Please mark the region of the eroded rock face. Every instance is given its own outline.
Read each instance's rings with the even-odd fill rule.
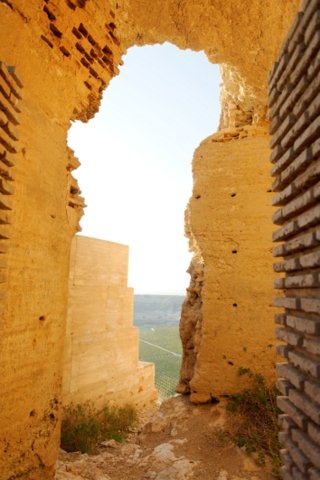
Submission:
[[[58,450],[61,398],[63,345],[66,328],[68,271],[71,239],[77,229],[83,203],[70,173],[77,163],[67,146],[67,134],[71,120],[80,119],[87,122],[97,111],[103,91],[112,77],[117,74],[121,56],[129,46],[168,41],[181,47],[205,51],[210,60],[223,64],[223,110],[221,125],[239,127],[248,122],[260,123],[265,115],[268,72],[284,37],[300,4],[300,0],[281,2],[272,0],[262,7],[259,0],[243,2],[236,0],[199,1],[81,0],[33,0],[28,2],[0,1],[0,61],[14,67],[23,87],[12,171],[15,187],[9,194],[1,191],[1,196],[12,195],[11,215],[5,212],[1,225],[1,316],[1,445],[0,471],[3,479],[52,479]],[[194,162],[195,193],[199,190],[200,198],[193,197],[190,204],[190,231],[204,262],[204,286],[201,293],[202,323],[199,348],[190,385],[193,395],[214,395],[216,391],[229,391],[237,380],[231,364],[221,373],[221,354],[235,364],[234,356],[243,363],[240,350],[256,351],[257,319],[272,321],[267,310],[270,300],[267,285],[271,284],[271,270],[267,281],[266,270],[271,263],[266,254],[269,231],[269,207],[266,207],[268,141],[264,133],[254,138],[244,138],[238,131],[229,142],[209,139],[200,148]],[[254,216],[259,223],[250,226],[250,235],[244,239],[237,217],[248,219],[247,208],[257,207]],[[15,103],[1,77],[0,99],[5,118]],[[6,140],[7,122],[1,123],[0,162],[14,153]],[[226,192],[232,193],[234,181],[242,190],[238,205],[225,209]],[[227,327],[229,334],[226,345],[219,332],[225,332]],[[239,250],[238,260],[234,261],[230,248]],[[259,184],[261,196],[257,199],[253,192]],[[236,315],[232,303],[239,305]],[[270,341],[268,332],[262,342]],[[188,366],[187,380],[192,375]]]
[[[247,127],[222,130],[204,141],[195,152],[193,162],[194,182],[193,195],[189,203],[190,227],[197,242],[197,250],[201,252],[204,266],[201,293],[201,331],[195,346],[196,360],[192,377],[189,383],[192,401],[198,402],[209,401],[214,397],[239,391],[246,383],[246,379],[238,375],[239,368],[249,368],[264,375],[268,380],[274,379],[274,333],[272,299],[273,294],[271,242],[272,226],[269,220],[272,214],[269,168],[269,138],[263,127]],[[188,353],[188,343],[184,350]]]
[[[258,0],[244,2],[239,0],[215,0],[183,1],[169,0],[148,2],[139,0],[110,0],[118,20],[118,35],[122,44],[126,46],[160,43],[168,41],[183,49],[188,48],[197,51],[203,50],[211,62],[223,65],[224,92],[228,92],[226,101],[223,105],[223,126],[239,126],[238,120],[234,123],[233,115],[228,114],[231,99],[234,108],[244,113],[244,117],[250,116],[257,121],[266,116],[267,78],[280,46],[291,23],[301,3],[301,0],[292,0],[284,2],[273,0],[263,4]],[[241,124],[247,124],[242,119]]]
[[[204,273],[204,265],[202,259],[195,255],[192,260],[188,272],[191,278],[189,287],[187,290],[187,295],[182,307],[181,317],[179,331],[180,329],[180,336],[183,347],[183,356],[179,383],[177,387],[177,393],[190,394],[190,388],[189,381],[193,378],[197,357],[199,351],[202,327],[202,292]]]

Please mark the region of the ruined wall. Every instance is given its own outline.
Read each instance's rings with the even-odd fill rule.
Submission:
[[[83,204],[78,187],[71,174],[78,163],[65,143],[71,120],[80,119],[86,122],[97,111],[102,93],[112,76],[117,73],[122,53],[131,45],[169,41],[183,48],[203,49],[211,60],[224,63],[223,113],[220,125],[240,127],[249,122],[263,122],[267,100],[267,75],[282,40],[300,4],[299,0],[284,2],[272,0],[262,7],[258,0],[243,3],[236,0],[167,1],[113,0],[32,0],[25,2],[18,0],[1,0],[0,5],[0,59],[5,65],[14,66],[23,87],[18,104],[20,110],[17,128],[9,142],[14,144],[14,166],[9,166],[15,187],[8,203],[3,202],[4,208],[11,203],[11,215],[5,214],[1,224],[0,234],[9,239],[1,242],[1,255],[2,291],[1,344],[1,382],[0,419],[1,445],[0,472],[4,479],[50,479],[53,475],[54,464],[58,450],[60,411],[62,396],[62,361],[66,324],[70,246],[72,237],[77,230]],[[212,206],[205,212],[206,203],[192,200],[190,215],[194,217],[195,236],[199,234],[199,243],[204,262],[203,294],[197,303],[202,306],[203,332],[199,332],[200,343],[205,349],[193,358],[199,359],[198,375],[194,380],[194,390],[215,395],[211,388],[215,346],[213,340],[216,330],[214,320],[230,313],[229,308],[215,302],[214,289],[215,254],[210,240],[201,236],[213,213]],[[231,142],[215,142],[217,159],[228,161],[228,155],[237,154],[245,167],[245,161],[240,152],[243,145],[249,152],[248,141],[239,137]],[[247,305],[248,293],[237,290],[237,303]],[[257,319],[265,306],[264,299],[254,305]],[[236,332],[241,328],[232,309],[234,323],[229,323]],[[233,268],[228,249],[223,260]],[[1,120],[2,135],[6,135],[7,121]],[[241,243],[237,261],[231,253],[232,262],[241,262]],[[1,199],[7,193],[2,190],[8,186],[2,181]],[[202,182],[195,167],[195,182]],[[2,140],[0,154],[2,164],[4,149]],[[268,264],[269,258],[260,258],[259,262]],[[265,149],[265,138],[261,138],[261,146]],[[256,286],[253,277],[249,288]],[[227,372],[232,371],[231,365],[226,365]],[[215,199],[217,205],[224,196]],[[221,278],[228,279],[228,271]],[[222,370],[221,379],[226,378]],[[196,211],[200,216],[197,222]]]
[[[269,175],[269,138],[263,128],[245,127],[221,132],[210,137],[197,148],[193,162],[193,173],[196,180],[189,206],[189,217],[190,227],[196,239],[204,264],[203,284],[201,293],[202,305],[202,319],[196,346],[198,352],[189,385],[192,401],[208,401],[213,397],[237,391],[244,379],[239,379],[238,371],[240,367],[252,369],[263,374],[269,380],[273,378],[274,364],[274,328],[272,320],[271,243],[272,224],[268,221],[272,213]],[[181,378],[182,383],[186,384],[186,379]]]
[[[282,471],[284,479],[315,479],[320,477],[320,285],[319,269],[320,265],[320,182],[320,31],[320,1],[305,1],[305,11],[298,16],[283,47],[270,79],[270,102],[272,142],[272,172],[275,177],[273,189],[277,194],[272,201],[278,208],[273,217],[274,223],[279,226],[273,235],[274,242],[280,242],[272,251],[277,260],[273,268],[282,275],[275,280],[275,288],[279,290],[279,297],[275,299],[275,305],[284,308],[284,313],[280,313],[275,317],[278,324],[277,337],[284,342],[277,348],[286,361],[277,365],[278,387],[283,395],[278,398],[278,404],[283,413],[280,417],[281,429],[280,440],[284,448],[281,452],[284,465]]]
[[[133,289],[127,287],[128,247],[114,243],[76,235],[72,244],[69,286],[69,299],[65,353],[63,404],[78,403],[90,400],[100,407],[107,401],[122,405],[130,403],[142,409],[156,399],[156,391],[154,387],[154,364],[138,361],[138,329],[133,326]]]
[[[8,162],[3,161],[3,152],[9,150],[13,164],[8,175],[14,179],[14,191],[10,197],[10,206],[4,199],[2,204],[13,209],[6,214],[6,222],[0,221],[1,249],[6,245],[6,273],[1,289],[5,292],[5,302],[1,298],[0,369],[1,378],[0,415],[0,479],[48,479],[52,477],[59,446],[59,427],[62,385],[63,345],[66,328],[70,244],[82,212],[81,203],[71,172],[77,163],[66,143],[70,120],[79,116],[83,118],[89,117],[97,107],[101,91],[112,75],[112,51],[118,64],[120,54],[119,49],[108,33],[107,25],[113,21],[106,1],[101,6],[101,17],[94,18],[92,1],[85,10],[72,2],[59,2],[32,1],[28,2],[0,2],[0,58],[5,64],[13,67],[24,88],[20,90],[9,74],[9,81],[22,98],[18,101],[12,93],[10,105],[2,98],[10,93],[1,75],[1,138],[7,134],[6,129],[12,130],[12,118],[7,128],[3,114],[11,111],[19,123],[13,132],[16,137],[0,142],[1,171],[7,172]],[[92,50],[99,49],[91,44],[93,40],[103,49],[108,44],[108,53],[97,54],[92,68],[98,73],[98,79],[87,69],[86,56]],[[8,184],[1,179],[2,193]],[[17,152],[10,152],[7,143]]]
[[[291,0],[283,1],[273,0],[263,3],[259,0],[242,1],[238,0],[178,0],[153,1],[141,0],[110,0],[117,17],[117,33],[122,45],[127,46],[171,42],[182,49],[189,48],[195,51],[204,51],[211,62],[222,65],[224,83],[221,90],[222,110],[221,127],[234,127],[261,120],[266,117],[267,97],[267,76],[278,53],[279,48],[293,20],[302,0]]]

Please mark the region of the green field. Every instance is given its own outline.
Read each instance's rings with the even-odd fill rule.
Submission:
[[[175,326],[156,326],[149,328],[140,328],[140,340],[139,344],[140,352],[139,356],[140,360],[151,362],[155,364],[155,381],[156,387],[159,391],[160,400],[167,398],[175,394],[175,388],[178,382],[181,363],[182,350],[179,335],[179,329],[177,325]]]

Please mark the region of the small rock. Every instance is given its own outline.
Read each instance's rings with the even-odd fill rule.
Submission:
[[[228,478],[228,472],[225,470],[221,470],[219,473],[217,480],[227,480]]]
[[[117,448],[119,445],[119,443],[118,443],[113,439],[109,440],[107,440],[100,443],[100,445],[105,447],[112,448]]]

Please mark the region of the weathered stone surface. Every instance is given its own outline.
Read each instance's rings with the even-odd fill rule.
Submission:
[[[154,364],[138,361],[138,329],[133,326],[133,290],[127,286],[128,259],[128,246],[81,236],[77,236],[73,239],[70,265],[68,314],[65,347],[63,382],[63,404],[82,403],[89,400],[99,407],[105,403],[116,401],[118,405],[132,404],[139,409],[146,408],[156,400],[157,394],[154,385]]]
[[[223,130],[201,143],[193,158],[194,191],[189,203],[189,228],[196,243],[190,246],[202,255],[204,267],[201,295],[201,316],[200,345],[192,378],[189,383],[192,401],[209,401],[213,397],[236,391],[247,380],[238,376],[238,368],[248,366],[264,374],[270,381],[273,377],[275,355],[272,345],[274,341],[274,331],[271,302],[272,294],[269,264],[271,245],[271,226],[263,220],[272,216],[267,168],[269,152],[268,138],[263,129],[248,127],[249,128]],[[250,265],[260,273],[257,277],[250,269]],[[263,303],[263,312],[258,306]]]
[[[243,3],[238,0],[177,2],[173,0],[145,2],[135,0],[115,1],[68,0],[63,2],[34,0],[26,2],[0,1],[0,60],[9,68],[14,91],[8,96],[8,88],[3,85],[0,108],[17,128],[17,141],[4,128],[0,139],[0,163],[14,168],[15,184],[12,200],[11,224],[1,223],[0,240],[8,240],[9,246],[6,256],[6,273],[0,286],[1,308],[1,418],[0,422],[1,446],[0,470],[3,478],[48,480],[52,478],[58,450],[62,386],[63,354],[68,298],[68,271],[71,239],[77,230],[83,204],[78,187],[70,175],[77,163],[65,143],[71,120],[88,121],[97,111],[103,90],[118,70],[122,55],[129,46],[169,41],[181,47],[205,51],[209,59],[223,64],[223,99],[221,127],[238,127],[247,123],[264,123],[266,117],[267,77],[279,47],[301,2],[297,0],[286,2],[270,1],[262,8],[259,0]],[[252,141],[243,130],[224,136],[225,141],[215,142],[215,157],[226,164],[219,178],[229,182],[230,200],[236,178],[240,202],[225,208],[223,197],[216,196],[218,217],[222,219],[222,212],[236,212],[244,220],[250,212],[240,210],[247,201],[256,204],[258,227],[242,227],[234,220],[222,238],[217,235],[213,244],[209,236],[202,235],[216,207],[191,203],[192,233],[200,245],[206,274],[205,286],[201,295],[203,319],[201,337],[204,345],[197,356],[193,392],[205,395],[232,390],[237,378],[231,363],[235,355],[243,364],[249,356],[238,355],[241,348],[254,352],[260,343],[253,338],[260,331],[266,331],[265,345],[272,339],[269,327],[257,327],[265,322],[269,325],[270,285],[271,272],[267,273],[270,211],[267,205],[268,174],[263,168],[268,152],[265,136]],[[246,197],[246,188],[241,191],[242,169],[253,172],[250,189],[260,185],[262,198]],[[251,273],[237,282],[232,280],[240,267],[244,269],[254,258],[259,275],[254,283]],[[244,246],[243,237],[250,239],[255,228],[259,233],[256,244],[263,238],[262,246],[251,256]],[[214,288],[218,281],[223,283],[231,280],[230,294],[222,285],[220,298],[216,297]],[[235,155],[239,164],[239,177],[234,165],[229,176],[227,164],[229,155]],[[221,326],[223,333],[230,329],[225,349],[217,332]],[[201,182],[207,171],[195,168],[195,182]],[[212,246],[226,240],[225,251],[213,252]],[[238,260],[233,259],[228,248],[239,249]],[[214,181],[211,186],[207,183],[206,192],[215,189]],[[228,356],[222,368],[221,354]],[[214,279],[217,259],[219,276]],[[220,346],[212,357],[212,351],[215,344]],[[217,306],[218,318],[211,320]],[[252,299],[249,305],[249,290],[252,286]],[[218,378],[227,378],[222,386]]]
[[[319,294],[320,290],[318,233],[320,220],[319,199],[319,148],[320,144],[319,111],[320,106],[319,59],[320,36],[319,31],[320,1],[312,0],[303,4],[304,12],[299,15],[283,47],[278,64],[279,68],[273,71],[270,82],[271,129],[273,136],[271,144],[274,151],[271,157],[275,164],[271,171],[276,177],[272,189],[279,191],[273,203],[282,207],[273,216],[274,223],[283,226],[273,234],[273,240],[285,242],[274,249],[274,256],[284,256],[286,260],[277,262],[274,266],[275,272],[283,272],[284,276],[275,280],[275,288],[283,289],[285,297],[276,299],[275,305],[285,307],[286,313],[276,317],[282,328],[277,329],[277,337],[287,345],[280,345],[281,352],[288,360],[288,364],[278,365],[278,372],[283,378],[277,382],[286,396],[279,399],[279,407],[293,419],[297,426],[280,434],[285,448],[290,454],[292,463],[283,458],[286,468],[285,477],[289,479],[312,478],[319,467],[320,438],[319,433],[319,397],[320,359],[319,336]]]

